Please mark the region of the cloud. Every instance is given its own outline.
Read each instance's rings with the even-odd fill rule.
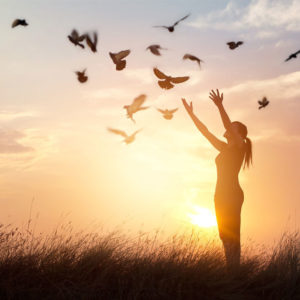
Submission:
[[[152,69],[148,68],[141,68],[137,69],[130,69],[126,70],[126,73],[124,73],[125,76],[129,78],[137,81],[144,84],[153,84],[154,80],[155,82],[155,77],[153,73]]]
[[[252,0],[248,6],[244,7],[238,6],[236,1],[230,1],[224,9],[219,11],[213,12],[205,16],[201,16],[189,25],[194,27],[203,29],[206,28],[211,28],[219,30],[235,30],[233,31],[241,30],[245,31],[252,30],[256,31],[256,38],[272,38],[284,32],[300,32],[300,2],[297,0],[280,0],[276,1],[270,0]]]
[[[32,147],[25,146],[19,141],[22,140],[25,136],[25,134],[19,131],[11,129],[5,129],[1,128],[0,131],[0,152],[1,154],[8,153],[21,153],[34,151]]]
[[[0,121],[9,121],[21,118],[30,117],[34,117],[38,115],[37,112],[33,111],[15,111],[1,110],[0,113]]]

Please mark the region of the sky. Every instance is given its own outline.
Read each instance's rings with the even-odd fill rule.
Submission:
[[[219,88],[224,94],[224,105],[231,119],[243,122],[248,128],[248,135],[253,143],[253,166],[240,172],[240,181],[245,197],[242,213],[242,242],[250,239],[260,242],[271,242],[286,230],[298,230],[300,209],[299,166],[300,127],[298,114],[300,107],[300,58],[284,61],[291,53],[300,50],[300,2],[296,0],[227,1],[135,0],[126,1],[78,0],[27,1],[1,0],[0,5],[0,61],[2,69],[0,80],[1,101],[0,112],[0,215],[2,223],[23,224],[33,217],[39,230],[47,230],[62,222],[70,221],[76,226],[86,226],[94,222],[109,228],[120,226],[129,231],[160,229],[173,232],[199,225],[191,215],[197,215],[201,208],[214,213],[213,197],[216,179],[215,157],[218,153],[197,130],[182,106],[181,97],[193,102],[195,113],[217,137],[223,138],[224,129],[217,109],[208,97],[209,90]],[[97,31],[99,36],[97,54],[74,46],[66,39],[74,27],[81,33]],[[190,76],[189,80],[169,90],[161,90],[152,71],[153,66],[172,76]],[[142,93],[148,95],[145,104],[149,109],[136,113],[136,124],[127,118],[123,107]],[[126,68],[121,72],[116,71],[108,53],[131,49]],[[141,129],[131,145],[122,144],[122,138],[107,131],[107,126],[130,132]],[[166,121],[155,108],[171,109],[179,107],[172,120]],[[178,25],[173,33],[153,25],[169,25],[189,13],[189,17]],[[159,58],[145,49],[152,44],[159,44],[166,49]],[[195,62],[181,60],[185,53],[196,55],[204,61],[200,69]],[[74,72],[85,69],[90,80],[80,85]],[[30,26],[10,28],[14,18],[26,18]],[[225,43],[240,40],[245,42],[232,52]],[[265,96],[271,101],[265,109],[258,110],[258,101]]]

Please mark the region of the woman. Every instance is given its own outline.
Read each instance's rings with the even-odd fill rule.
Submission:
[[[249,165],[252,160],[252,147],[250,139],[247,136],[247,127],[243,124],[237,121],[231,122],[223,106],[223,92],[220,96],[218,88],[215,93],[212,89],[209,97],[215,104],[219,110],[226,131],[223,136],[227,139],[227,144],[215,137],[199,119],[194,115],[192,101],[189,105],[184,98],[182,101],[185,108],[198,129],[219,152],[215,160],[217,168],[217,181],[214,199],[215,204],[215,208],[220,238],[223,244],[225,253],[226,261],[229,268],[233,268],[239,266],[240,262],[240,219],[241,209],[244,199],[244,195],[239,183],[238,176],[241,166],[244,161],[244,167]]]

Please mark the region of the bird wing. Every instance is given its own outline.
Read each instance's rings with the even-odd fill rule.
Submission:
[[[93,43],[89,35],[90,34],[85,34],[85,36],[84,36],[86,40],[87,45],[91,48],[93,47]]]
[[[117,63],[116,56],[115,58],[116,54],[115,53],[109,52],[109,54],[111,58],[115,64]]]
[[[154,74],[160,79],[165,79],[168,77],[166,75],[157,68],[153,68]]]
[[[159,26],[154,26],[152,27],[159,28],[164,28],[168,29],[168,26],[158,25]]]
[[[285,58],[285,62],[289,61],[292,57],[292,55],[290,55],[286,60]]]
[[[183,56],[183,60],[188,59],[190,59],[191,55],[190,54],[186,54]]]
[[[295,51],[295,55],[300,54],[300,50],[296,52]]]
[[[157,47],[153,46],[150,46],[148,47],[153,54],[160,56],[161,55],[160,52]]]
[[[263,101],[258,100],[258,103],[261,105],[263,105]]]
[[[19,19],[15,19],[12,24],[11,27],[12,25],[12,29],[13,28],[19,25]]]
[[[129,136],[124,132],[124,131],[116,129],[111,128],[107,128],[108,130],[109,131],[116,134],[120,135],[126,138],[127,137]]]
[[[121,60],[130,54],[130,50],[128,49],[129,50],[125,50],[118,52],[116,55],[115,53],[115,57],[117,60]]]
[[[140,95],[134,99],[131,105],[131,107],[134,111],[140,108],[140,107],[144,102],[146,98],[146,95],[144,94],[142,94]]]
[[[241,41],[239,41],[235,44],[238,46],[243,44],[245,42]]]
[[[142,130],[140,129],[136,131],[131,135],[134,136],[139,132]]]
[[[73,29],[71,33],[72,38],[78,40],[79,36],[79,35],[76,29]]]
[[[180,22],[184,20],[190,16],[190,14],[189,14],[185,16],[179,20],[175,22],[173,26],[175,26]]]
[[[175,113],[178,109],[177,107],[176,109],[170,110],[168,111],[171,113]]]
[[[182,77],[171,77],[170,81],[173,83],[181,83],[187,81],[189,78],[189,76],[186,76]]]
[[[164,114],[166,113],[166,110],[164,110],[157,108],[158,111]]]

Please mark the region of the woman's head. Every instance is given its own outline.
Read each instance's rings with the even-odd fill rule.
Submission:
[[[233,127],[233,130],[238,133],[241,137],[242,139],[246,139],[248,132],[247,127],[242,123],[238,121],[235,121],[231,123]],[[231,135],[230,132],[226,131],[223,136],[229,140],[231,139]]]
[[[247,127],[242,123],[238,121],[234,121],[233,123],[232,121],[233,130],[238,133],[245,142],[245,151],[244,164],[244,168],[245,166],[249,167],[250,161],[252,164],[252,145],[251,140],[247,137],[248,133]],[[228,139],[229,141],[231,140],[231,136],[230,132],[226,131],[224,134],[224,137]]]

